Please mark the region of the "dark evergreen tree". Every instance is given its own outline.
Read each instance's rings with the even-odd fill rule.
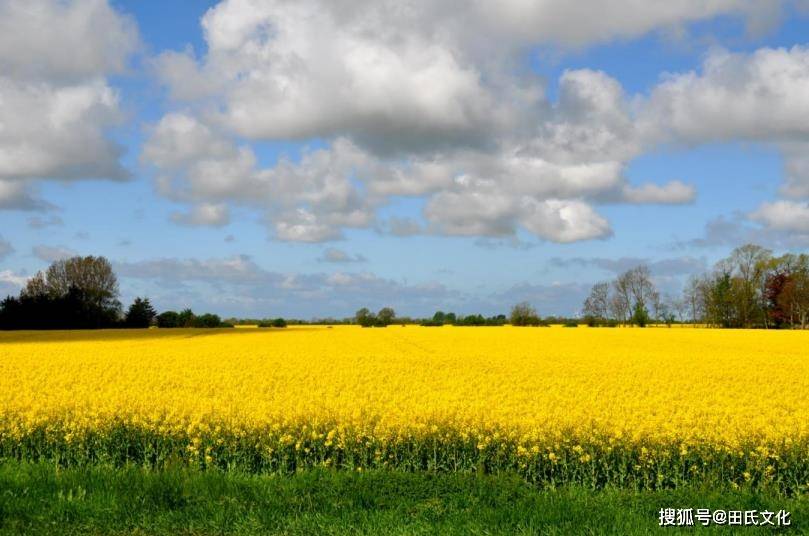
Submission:
[[[125,316],[125,326],[132,328],[148,328],[151,324],[155,317],[156,313],[148,298],[143,298],[137,297],[130,306]]]

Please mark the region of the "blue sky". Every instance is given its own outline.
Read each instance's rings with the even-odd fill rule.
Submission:
[[[541,3],[505,2],[497,10],[473,2],[461,17],[444,3],[413,1],[403,16],[385,3],[348,0],[340,3],[233,0],[214,2],[0,0],[0,130],[0,293],[14,293],[28,277],[55,259],[76,253],[104,255],[117,266],[124,301],[145,293],[162,309],[191,307],[230,316],[346,316],[362,306],[391,305],[403,314],[422,315],[440,309],[494,314],[525,298],[543,314],[575,314],[589,286],[639,262],[649,263],[661,289],[675,295],[687,276],[708,269],[735,246],[753,240],[775,251],[800,250],[809,242],[809,121],[809,50],[803,40],[809,25],[801,2],[674,2],[638,11],[632,2],[614,2],[612,16],[592,17],[557,0]]]

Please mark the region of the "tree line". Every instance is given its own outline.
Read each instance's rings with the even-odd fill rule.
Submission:
[[[18,296],[8,296],[0,302],[0,330],[23,329],[88,329],[111,328],[144,328],[156,324],[162,327],[227,327],[217,315],[210,314],[196,315],[189,309],[179,313],[168,311],[158,315],[148,299],[137,297],[125,311],[119,299],[119,288],[117,278],[109,261],[105,257],[77,256],[53,262],[45,271],[39,272],[28,280]]]
[[[573,327],[581,320],[592,326],[639,325],[681,322],[728,328],[808,328],[809,324],[809,255],[789,253],[779,256],[758,245],[748,244],[737,248],[726,258],[718,262],[710,272],[690,277],[680,297],[661,294],[655,285],[648,266],[640,265],[621,273],[614,280],[595,283],[582,306],[582,319],[542,318],[527,301],[513,306],[509,315],[484,316],[480,314],[460,315],[450,312],[438,311],[430,318],[398,317],[392,307],[384,307],[377,312],[362,307],[352,318],[340,320],[330,319],[308,322],[278,318],[249,322],[264,327],[284,327],[289,323],[354,323],[364,327],[382,327],[395,323],[428,326],[498,326],[508,324],[519,326],[540,326],[558,323]],[[9,296],[0,302],[0,329],[51,329],[142,328],[154,325],[164,328],[189,327],[231,327],[246,320],[231,319],[224,321],[217,315],[209,313],[198,315],[191,310],[156,312],[148,298],[137,297],[125,311],[120,301],[117,279],[109,261],[103,257],[87,256],[58,260],[28,280],[18,296]]]
[[[548,326],[553,323],[559,323],[570,326],[578,325],[577,319],[560,318],[554,317],[541,318],[534,307],[527,302],[521,302],[512,307],[509,315],[501,314],[486,317],[481,314],[460,315],[453,312],[436,311],[432,317],[422,318],[398,317],[392,307],[384,307],[378,313],[374,313],[365,307],[357,311],[352,319],[346,319],[340,323],[356,324],[365,327],[385,327],[392,324],[411,325],[418,325],[428,327],[438,327],[446,325],[463,326],[502,326],[509,324],[516,326]]]
[[[635,324],[643,326],[650,322],[674,323],[679,322],[726,328],[795,328],[806,329],[809,324],[809,255],[788,253],[777,257],[769,250],[754,244],[746,244],[733,250],[729,256],[719,261],[710,272],[690,277],[679,297],[661,295],[653,283],[648,266],[641,265],[626,271],[613,280],[596,283],[584,303],[582,312],[585,321],[591,325]]]

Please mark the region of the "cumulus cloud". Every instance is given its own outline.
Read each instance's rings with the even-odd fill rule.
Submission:
[[[802,234],[809,234],[809,205],[805,202],[796,202],[783,200],[779,201],[763,203],[758,209],[750,214],[750,218],[755,221],[759,222],[771,229],[783,231],[790,231]]]
[[[107,135],[108,130],[121,121],[118,93],[106,82],[107,75],[123,72],[127,58],[137,45],[137,31],[133,22],[110,7],[105,0],[73,0],[68,2],[51,0],[33,3],[20,0],[10,0],[0,4],[0,126],[0,208],[25,209],[44,209],[46,204],[33,198],[30,182],[40,179],[76,180],[83,179],[126,179],[129,175],[119,162],[123,149]]]
[[[410,8],[391,2],[363,2],[347,9],[330,2],[311,1],[291,2],[276,1],[230,0],[217,5],[204,15],[202,24],[208,47],[206,56],[198,62],[187,53],[167,53],[157,60],[158,72],[165,74],[175,97],[193,97],[211,91],[221,98],[224,112],[217,119],[244,137],[267,139],[303,139],[347,135],[384,153],[473,140],[496,119],[509,120],[502,104],[484,87],[483,74],[464,54],[463,50],[420,26],[432,10],[428,3],[418,3]]]
[[[539,45],[578,47],[617,38],[628,38],[722,16],[734,16],[749,22],[775,19],[782,3],[759,0],[685,1],[650,7],[629,0],[613,2],[605,17],[582,16],[594,7],[586,3],[509,0],[496,6],[473,1],[461,12],[445,2],[299,1],[224,0],[209,10],[201,21],[207,48],[199,57],[190,49],[161,53],[154,68],[184,111],[169,113],[152,128],[142,158],[155,168],[160,193],[195,207],[205,204],[243,204],[261,211],[276,239],[315,242],[342,238],[344,228],[374,228],[400,235],[428,232],[455,235],[506,236],[524,230],[545,241],[568,242],[610,237],[610,224],[594,207],[603,202],[682,204],[695,200],[695,188],[681,181],[630,185],[623,174],[628,162],[656,145],[744,138],[766,139],[793,134],[798,125],[794,106],[780,105],[773,117],[767,114],[769,99],[799,99],[804,82],[789,78],[802,70],[803,50],[763,50],[747,56],[714,51],[699,72],[669,75],[647,96],[626,96],[619,82],[603,72],[586,69],[567,70],[560,76],[557,100],[548,99],[543,83],[520,68],[526,50]],[[270,140],[315,140],[320,148],[306,152],[299,161],[283,158],[271,168],[259,167],[251,143]],[[377,210],[403,195],[424,199],[423,220],[377,222]],[[793,125],[771,126],[783,118]]]
[[[719,49],[708,54],[700,70],[667,76],[653,91],[644,106],[640,121],[648,135],[666,142],[693,144],[708,142],[742,140],[772,144],[780,150],[785,160],[785,180],[780,192],[790,198],[809,198],[809,164],[806,140],[809,135],[809,124],[802,119],[809,114],[809,47],[797,45],[790,48],[762,48],[750,53],[733,53]]]
[[[529,196],[517,196],[505,193],[499,194],[484,189],[455,192],[443,192],[435,195],[425,209],[425,216],[436,232],[449,235],[472,236],[510,236],[516,233],[517,228],[523,228],[537,236],[550,241],[562,243],[608,237],[612,233],[609,223],[584,202],[576,200],[548,199],[539,201]]]
[[[188,216],[178,217],[174,221],[223,224],[227,221],[225,203],[229,201],[263,210],[278,239],[311,242],[317,242],[340,237],[343,227],[366,227],[373,221],[373,212],[351,180],[353,171],[370,170],[375,162],[347,140],[336,140],[330,149],[307,152],[298,163],[284,158],[272,168],[259,168],[254,152],[247,146],[239,146],[220,132],[191,115],[176,113],[167,115],[153,127],[143,152],[143,161],[156,167],[158,191],[172,199],[197,205]]]
[[[591,201],[612,200],[636,203],[684,203],[693,198],[693,189],[678,181],[663,186],[647,185],[631,188],[622,175],[625,162],[641,150],[620,85],[602,72],[591,71],[568,71],[561,77],[559,102],[548,107],[548,119],[533,127],[533,132],[517,139],[492,140],[499,147],[484,151],[463,145],[452,150],[411,154],[406,158],[389,159],[372,153],[347,138],[336,138],[328,148],[305,152],[297,163],[283,158],[272,168],[260,168],[250,145],[239,145],[219,127],[189,113],[170,113],[152,127],[142,155],[144,162],[156,167],[158,190],[173,200],[196,204],[236,202],[262,210],[276,238],[293,241],[316,242],[341,238],[343,227],[377,227],[401,235],[424,231],[449,235],[492,236],[512,235],[521,228],[544,240],[567,242],[608,237],[611,233],[610,225],[591,205]],[[424,222],[376,222],[376,210],[398,196],[425,197]]]
[[[809,96],[805,90],[809,80],[809,49],[803,46],[788,48],[762,48],[750,54],[734,53],[719,49],[708,54],[700,71],[669,75],[652,92],[643,118],[657,129],[664,127],[674,139],[694,143],[744,139],[758,141],[787,141],[807,134],[809,127],[802,119],[809,111]]]
[[[80,81],[107,73],[124,71],[127,56],[137,46],[138,36],[134,21],[113,9],[105,0],[39,0],[35,2],[24,0],[5,0],[0,7],[0,71],[6,76],[26,79]]]

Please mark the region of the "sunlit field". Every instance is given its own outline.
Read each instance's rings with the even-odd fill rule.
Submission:
[[[529,482],[546,487],[566,483],[648,489],[668,488],[696,482],[778,489],[792,494],[809,488],[809,334],[803,332],[649,328],[645,329],[399,327],[368,329],[347,326],[276,329],[162,330],[0,333],[0,456],[24,460],[49,460],[68,466],[90,464],[180,465],[241,472],[287,474],[315,466],[357,471],[373,469],[476,473],[516,473]]]

